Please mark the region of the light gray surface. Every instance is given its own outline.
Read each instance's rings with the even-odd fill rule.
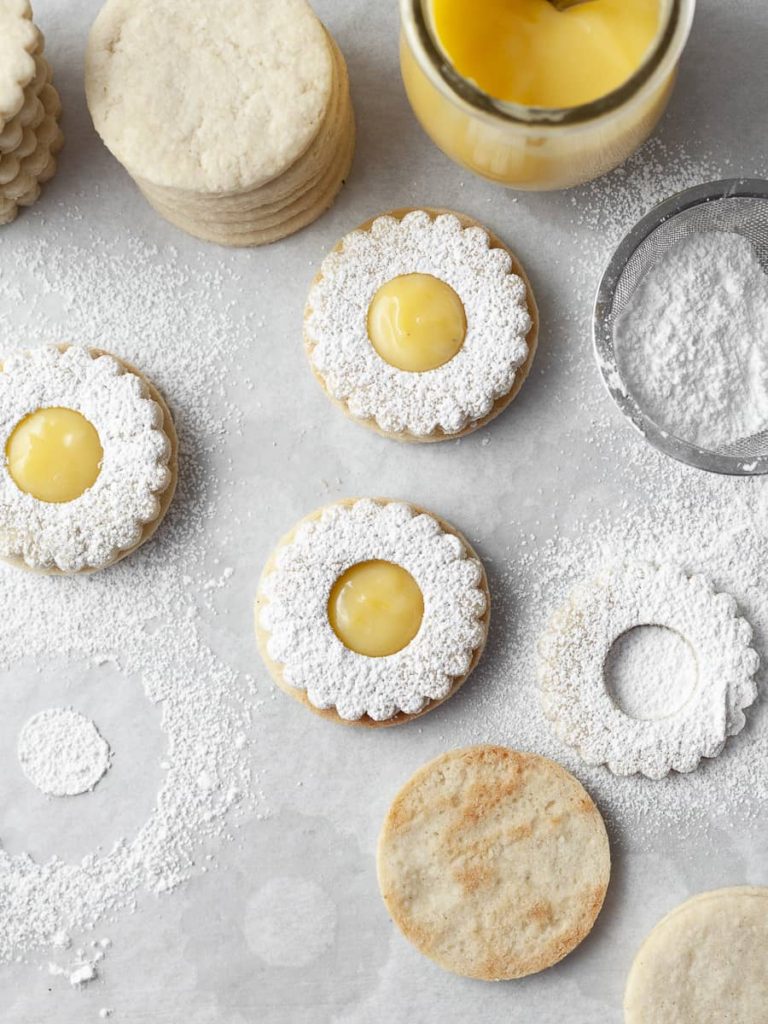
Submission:
[[[608,414],[616,431],[628,430],[601,389],[586,328],[599,264],[571,274],[581,254],[595,252],[595,231],[578,217],[587,193],[512,197],[461,172],[428,143],[409,112],[397,71],[397,21],[395,1],[318,0],[317,7],[349,59],[360,142],[350,181],[332,212],[299,236],[262,251],[232,252],[205,246],[170,229],[150,211],[92,132],[82,93],[82,50],[98,0],[38,0],[37,10],[66,110],[67,145],[58,174],[37,210],[0,234],[0,272],[12,275],[14,242],[44,230],[50,243],[73,232],[136,235],[157,246],[159,267],[175,246],[173,258],[241,274],[237,302],[265,324],[233,357],[257,383],[252,393],[233,384],[222,404],[233,398],[243,406],[243,432],[216,445],[205,472],[219,480],[215,501],[222,516],[237,512],[239,529],[209,525],[208,554],[237,569],[231,581],[200,611],[203,628],[222,659],[259,678],[260,701],[254,715],[254,763],[263,793],[262,812],[215,852],[219,866],[168,896],[142,900],[138,911],[104,928],[114,942],[100,981],[78,992],[31,964],[0,968],[0,1004],[6,1024],[79,1024],[98,1020],[99,1007],[114,1007],[114,1021],[198,1024],[450,1024],[479,1019],[524,1024],[620,1024],[623,983],[635,947],[664,910],[696,889],[744,881],[767,882],[765,837],[737,827],[707,856],[669,834],[647,844],[614,834],[618,852],[610,898],[593,936],[558,969],[520,983],[494,986],[453,978],[423,959],[396,933],[379,901],[373,855],[380,822],[396,789],[425,760],[469,737],[526,746],[526,735],[506,735],[479,693],[508,685],[505,651],[515,631],[507,567],[511,548],[524,533],[545,534],[553,509],[564,528],[589,506],[617,507],[645,489],[632,464],[610,467],[610,447],[593,433],[593,414]],[[323,252],[351,226],[388,207],[419,204],[454,207],[486,221],[517,250],[535,282],[544,322],[535,371],[512,409],[489,429],[461,443],[419,448],[386,442],[346,421],[324,398],[302,359],[300,325],[306,287]],[[275,539],[305,512],[336,497],[367,493],[406,497],[439,512],[467,532],[490,567],[498,614],[487,659],[466,691],[417,726],[372,734],[328,726],[270,687],[257,661],[251,630],[251,602],[258,571]],[[727,173],[762,173],[768,164],[763,98],[768,94],[768,19],[763,0],[703,0],[662,138]],[[112,805],[100,803],[86,820],[78,810],[35,802],[21,789],[3,798],[2,839],[10,849],[77,857]],[[125,734],[122,764],[136,764],[133,800],[120,803],[116,832],[131,832],[152,803],[162,742],[153,712],[138,701],[134,731]],[[13,761],[8,746],[25,714],[20,695],[3,729],[2,767]],[[63,667],[72,687],[82,683],[82,666]],[[75,229],[65,211],[76,203],[83,217]],[[130,358],[133,344],[128,336],[115,349]],[[194,431],[194,410],[187,409],[186,429]],[[303,896],[290,907],[289,892]]]

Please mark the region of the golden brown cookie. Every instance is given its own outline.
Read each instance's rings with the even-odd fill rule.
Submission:
[[[561,766],[545,758],[496,746],[480,746],[447,752],[425,765],[405,784],[392,803],[380,834],[377,863],[381,894],[393,920],[415,947],[448,971],[483,980],[508,980],[539,972],[559,962],[589,934],[602,906],[610,877],[610,854],[605,826],[597,808],[580,783]]]

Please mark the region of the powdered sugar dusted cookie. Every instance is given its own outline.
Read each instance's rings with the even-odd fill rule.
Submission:
[[[662,778],[672,771],[687,772],[695,769],[702,757],[715,757],[722,751],[727,737],[737,734],[745,725],[744,711],[756,698],[755,674],[760,660],[750,645],[753,630],[738,614],[734,598],[716,591],[703,576],[689,576],[676,566],[623,562],[605,569],[598,577],[577,586],[566,605],[556,612],[540,643],[540,683],[543,709],[562,741],[576,748],[587,764],[605,764],[617,775],[641,773],[651,778]],[[647,625],[662,626],[683,638],[693,653],[697,674],[691,696],[671,713],[631,716],[617,706],[606,685],[605,664],[614,642],[634,628]],[[671,694],[680,681],[672,670],[664,686]]]
[[[481,746],[445,753],[418,770],[394,799],[380,834],[377,863],[380,889],[389,913],[404,935],[424,954],[449,971],[484,980],[508,980],[543,971],[567,955],[589,934],[602,907],[610,876],[610,853],[605,827],[599,811],[579,782],[562,767],[543,757],[496,746]]]
[[[411,505],[384,500],[360,499],[335,503],[303,520],[280,544],[262,574],[256,604],[256,631],[262,656],[277,684],[311,709],[349,724],[392,725],[427,712],[452,695],[467,678],[482,654],[488,630],[490,601],[484,569],[468,542],[444,521]]]
[[[764,953],[768,942],[768,888],[741,886],[699,894],[671,911],[653,930],[638,951],[628,978],[624,1002],[625,1024],[721,1024],[729,1020],[739,1024],[764,1024],[768,999],[768,962]]]
[[[45,572],[74,573],[104,568],[136,549],[152,535],[165,514],[174,492],[177,472],[177,443],[170,412],[157,391],[132,366],[104,353],[76,347],[58,348],[50,346],[6,356],[0,376],[0,438],[5,456],[0,472],[0,556],[23,567]]]
[[[460,436],[482,426],[506,407],[516,395],[530,368],[537,342],[538,314],[531,289],[520,263],[489,231],[467,217],[446,211],[412,209],[377,217],[345,237],[325,259],[310,291],[305,318],[305,342],[312,369],[330,398],[355,419],[397,440],[434,441]]]

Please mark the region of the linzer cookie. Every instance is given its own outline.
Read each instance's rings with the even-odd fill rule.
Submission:
[[[244,5],[241,0],[192,0],[182,5],[169,0],[108,0],[91,30],[86,59],[86,92],[94,123],[105,144],[129,172],[151,205],[165,218],[190,234],[225,245],[248,246],[272,242],[311,223],[332,203],[349,170],[354,150],[354,125],[346,66],[341,52],[305,0],[258,0]],[[232,41],[233,26],[237,26],[237,46]]]
[[[5,457],[0,468],[0,556],[20,567],[48,573],[92,572],[112,564],[142,545],[154,532],[167,511],[174,492],[177,475],[177,440],[170,412],[158,392],[135,367],[103,352],[83,348],[46,346],[32,351],[11,353],[4,358],[0,382],[0,439]]]
[[[431,442],[460,437],[486,424],[508,406],[523,385],[535,353],[538,329],[538,311],[528,279],[518,259],[484,227],[468,217],[450,212],[427,209],[396,212],[373,219],[345,237],[324,260],[310,291],[305,314],[305,344],[311,367],[329,398],[355,421],[400,441]]]
[[[280,543],[263,572],[256,602],[256,632],[261,654],[276,684],[316,713],[340,722],[374,727],[399,724],[430,711],[455,693],[476,666],[486,642],[490,613],[490,597],[484,568],[465,538],[440,518],[408,504],[380,499],[339,501],[307,517]]]

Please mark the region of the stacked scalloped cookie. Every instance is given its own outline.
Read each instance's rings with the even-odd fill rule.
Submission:
[[[61,108],[58,95],[51,83],[51,69],[43,55],[44,43],[43,35],[32,21],[32,13],[28,0],[3,0],[0,4],[0,226],[15,220],[19,207],[31,206],[40,195],[41,187],[56,171],[56,155],[64,142],[58,124]]]
[[[236,0],[190,0],[182,5],[170,0],[108,0],[92,27],[86,58],[86,93],[95,127],[111,152],[121,162],[152,206],[169,222],[196,237],[226,245],[251,246],[276,241],[310,224],[330,206],[349,172],[354,150],[354,124],[346,65],[340,51],[305,0],[254,0],[246,6]]]

